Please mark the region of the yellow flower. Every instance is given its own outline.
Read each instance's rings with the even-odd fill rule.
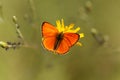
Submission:
[[[75,24],[70,24],[69,26],[65,26],[64,24],[64,20],[62,19],[60,23],[60,20],[57,20],[56,23],[57,26],[56,27],[61,34],[61,32],[64,33],[68,32],[73,33],[77,33],[80,29],[80,27],[78,27],[75,29],[73,29],[74,25]],[[81,39],[82,38],[84,37],[84,33],[79,33]],[[83,45],[79,42],[76,43],[76,44],[81,46]]]

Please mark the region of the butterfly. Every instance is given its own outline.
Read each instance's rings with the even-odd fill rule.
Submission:
[[[78,42],[80,35],[76,33],[70,32],[59,32],[59,30],[53,25],[48,22],[43,22],[42,25],[42,39],[43,37],[42,43],[44,47],[45,48],[50,51],[54,52],[58,54],[66,54],[75,43],[76,45],[76,42]]]

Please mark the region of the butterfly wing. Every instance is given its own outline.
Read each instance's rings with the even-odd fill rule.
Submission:
[[[68,40],[69,44],[68,44],[70,47],[74,45],[79,39],[80,35],[76,33],[64,33],[64,38],[66,38]]]
[[[42,36],[43,38],[47,37],[56,36],[56,35],[58,32],[58,30],[51,24],[47,22],[43,22],[42,27]]]
[[[79,34],[73,33],[64,33],[63,39],[60,44],[57,50],[55,51],[59,54],[64,54],[69,51],[70,47],[74,45],[79,39]]]
[[[43,22],[42,27],[42,32],[43,42],[43,46],[48,50],[53,51],[54,46],[56,39],[56,35],[58,34],[58,30],[51,24],[47,22]]]
[[[47,50],[54,51],[53,48],[54,50],[54,46],[56,39],[56,37],[52,36],[54,37],[48,37],[43,40],[43,45]]]

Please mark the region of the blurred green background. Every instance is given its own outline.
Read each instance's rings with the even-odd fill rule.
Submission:
[[[17,42],[18,40],[15,28],[15,25],[12,20],[12,16],[17,16],[19,25],[20,25],[20,29],[25,39],[25,40],[29,46],[27,47],[22,47],[16,50],[10,49],[7,51],[2,48],[0,48],[0,80],[120,80],[120,36],[119,38],[120,32],[120,0],[64,0],[0,0],[0,41],[5,41]],[[72,47],[68,54],[64,55],[56,55],[52,53],[47,51],[42,47],[41,42],[41,25],[43,21],[47,21],[55,25],[55,21],[63,18],[65,22],[65,25],[69,25],[70,23],[74,23],[76,27],[80,25],[81,28],[80,32],[84,32],[85,36],[84,38],[83,38],[79,40],[83,43],[83,47],[76,46]],[[107,36],[108,40],[102,45],[101,46],[97,40],[96,42],[96,38],[92,36],[91,31],[92,28],[94,28],[105,36]]]

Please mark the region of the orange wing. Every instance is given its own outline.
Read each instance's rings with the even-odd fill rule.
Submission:
[[[64,38],[66,38],[68,40],[69,44],[70,47],[74,45],[79,39],[80,35],[76,33],[64,33]]]
[[[54,37],[48,37],[44,38],[43,43],[43,45],[47,50],[54,51],[53,48],[54,50],[54,46],[56,39],[56,37],[52,36]]]
[[[43,22],[42,27],[42,32],[43,42],[42,43],[44,47],[48,50],[53,51],[54,46],[56,39],[56,35],[58,34],[58,30],[51,24],[47,22]]]
[[[47,37],[56,36],[56,35],[58,32],[58,30],[51,24],[47,22],[43,22],[42,27],[42,34],[43,38]]]
[[[79,34],[75,33],[64,33],[63,39],[60,44],[57,50],[55,51],[59,54],[64,54],[69,51],[70,47],[74,45],[79,39]]]

